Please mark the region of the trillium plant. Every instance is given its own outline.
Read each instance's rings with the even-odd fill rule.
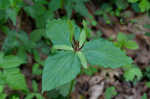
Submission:
[[[59,88],[65,85],[70,83],[81,73],[81,69],[86,69],[90,66],[97,66],[107,68],[119,68],[119,67],[128,65],[132,63],[132,59],[130,57],[126,56],[125,52],[121,51],[120,48],[115,47],[113,43],[101,38],[96,39],[88,41],[87,38],[89,34],[87,29],[88,29],[86,22],[83,21],[83,29],[81,29],[72,22],[71,20],[58,19],[56,20],[52,20],[47,23],[46,29],[46,33],[47,37],[51,40],[53,44],[52,50],[53,54],[49,55],[45,62],[45,64],[42,77],[42,92],[49,91]]]

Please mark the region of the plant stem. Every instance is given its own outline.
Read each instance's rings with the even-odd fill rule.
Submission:
[[[64,0],[61,0],[61,9],[65,8],[64,7]]]
[[[72,80],[71,83],[68,96],[68,99],[70,99],[70,98],[72,91],[74,83],[75,80]]]

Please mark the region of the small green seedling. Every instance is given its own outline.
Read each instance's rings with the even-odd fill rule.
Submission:
[[[139,81],[143,76],[142,71],[140,70],[141,69],[136,66],[132,66],[132,64],[130,67],[129,65],[127,69],[126,67],[124,74],[123,75],[126,81]]]
[[[105,92],[104,94],[105,98],[106,99],[112,99],[114,95],[115,97],[117,94],[116,89],[115,91],[115,87],[111,86],[113,87],[108,87]]]
[[[27,92],[28,92],[28,90],[24,75],[21,73],[19,68],[18,67],[22,64],[26,62],[17,56],[13,55],[4,55],[4,53],[2,52],[0,52],[0,70],[1,68],[0,73],[0,83],[4,85],[8,85],[11,88],[15,90],[21,90]]]
[[[120,32],[117,37],[117,42],[114,43],[116,46],[124,50],[124,49],[128,48],[126,49],[130,49],[134,50],[139,48],[139,47],[135,41],[131,40],[128,39],[126,35]]]
[[[69,20],[65,20],[59,19],[57,20],[52,20],[48,22],[46,30],[47,37],[53,42],[53,48],[52,46],[53,51],[55,49],[56,51],[46,59],[42,77],[42,92],[52,90],[71,82],[73,82],[76,77],[81,73],[81,69],[87,69],[89,64],[92,66],[98,66],[108,68],[116,68],[127,65],[132,63],[132,59],[125,55],[125,53],[118,48],[114,46],[114,44],[108,41],[101,38],[96,39],[89,41],[87,41],[87,35],[85,27],[85,24],[83,29],[81,29],[75,25]],[[72,88],[73,84],[69,85],[72,86],[69,88]],[[77,35],[80,34],[79,36]]]
[[[32,82],[32,86],[33,92],[28,93],[26,97],[24,98],[27,99],[34,99],[32,98],[36,97],[36,99],[45,99],[38,91],[38,85],[36,81],[34,79]]]

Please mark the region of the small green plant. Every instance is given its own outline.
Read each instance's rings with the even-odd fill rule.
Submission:
[[[140,80],[143,76],[142,72],[141,72],[140,68],[139,68],[136,66],[130,65],[132,66],[126,66],[126,68],[124,68],[125,71],[123,75],[126,81],[135,81],[135,82]]]
[[[57,19],[59,20],[53,20],[48,22],[46,30],[47,37],[53,42],[53,46],[52,48],[53,54],[48,57],[45,62],[42,79],[42,92],[47,91],[49,91],[64,85],[68,83],[68,84],[72,82],[73,83],[75,78],[80,74],[82,68],[87,70],[89,64],[92,66],[98,66],[108,68],[119,68],[119,67],[131,64],[132,62],[131,58],[130,58],[124,54],[126,53],[123,52],[118,48],[114,46],[114,44],[108,41],[101,38],[89,41],[86,40],[87,36],[86,28],[88,28],[84,20],[83,23],[84,28],[82,29],[81,29],[71,22],[73,21],[67,20]],[[70,87],[70,92],[71,91],[73,84],[71,84]]]
[[[136,66],[132,64],[131,65],[127,65],[123,67],[124,71],[124,74],[123,75],[126,81],[135,81],[135,82],[140,80],[141,79],[143,75],[141,69]],[[113,43],[115,44],[115,45],[124,51],[127,49],[135,50],[139,48],[138,44],[134,41],[129,39],[128,40],[128,36],[120,32],[117,36],[117,41]]]
[[[115,45],[123,50],[125,50],[127,47],[127,49],[131,49],[134,50],[139,48],[139,47],[135,41],[131,40],[128,39],[127,35],[124,34],[120,32],[117,37],[117,42],[114,43]]]
[[[105,94],[105,99],[112,99],[112,97],[117,95],[117,93],[114,86],[110,87],[109,86],[106,90],[104,96]]]
[[[150,6],[148,5],[150,5],[150,1],[148,0],[128,0],[129,3],[137,3],[139,8],[140,8],[141,13],[142,12],[149,11],[150,10]]]
[[[36,81],[34,79],[32,82],[32,86],[33,92],[28,93],[26,97],[24,98],[27,99],[34,99],[32,98],[36,97],[36,99],[45,99],[38,91],[38,85]]]
[[[27,92],[28,92],[28,90],[25,79],[24,75],[21,73],[18,67],[22,64],[25,63],[22,59],[16,56],[12,55],[7,55],[7,56],[3,54],[5,53],[1,52],[0,53],[0,70],[1,68],[0,73],[0,84],[7,85],[11,88],[15,90],[21,90]]]

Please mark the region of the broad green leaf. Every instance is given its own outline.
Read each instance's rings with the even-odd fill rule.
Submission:
[[[142,77],[143,76],[141,70],[138,68],[133,67],[125,71],[124,76],[125,80],[127,81],[140,80]]]
[[[79,47],[82,47],[86,40],[86,32],[87,31],[83,30],[82,31],[79,38]]]
[[[72,81],[68,83],[66,83],[66,84],[61,86],[56,89],[57,90],[58,90],[61,95],[64,96],[64,97],[68,95],[71,87]],[[73,86],[76,86],[75,85],[75,82],[73,82]],[[72,89],[73,92],[74,88],[74,87]]]
[[[55,45],[54,44],[53,49],[55,49],[68,50],[73,51],[73,48],[71,46],[63,45]]]
[[[70,39],[70,30],[69,26],[67,22],[67,20],[63,20],[59,19],[57,20],[53,20],[49,21],[46,27],[46,31],[47,37],[51,40],[52,40],[53,43],[59,45],[63,44],[67,45],[71,45],[70,41],[69,37]]]
[[[20,70],[16,68],[12,68],[14,69],[5,69],[3,73],[3,74],[5,77],[6,83],[7,81],[8,86],[14,90],[22,90],[27,92],[28,90],[26,83],[26,82],[25,78],[23,74],[21,74]]]
[[[51,90],[61,86],[73,80],[77,75],[78,73],[79,75],[80,69],[80,65],[81,65],[79,60],[76,54],[73,52],[67,51],[69,52],[60,51],[62,52],[58,52],[56,55],[52,56],[49,56],[46,61],[45,63],[42,79],[42,92]]]
[[[86,68],[87,68],[87,61],[85,55],[80,51],[78,51],[77,54],[83,67]]]
[[[135,41],[132,41],[130,40],[125,43],[125,47],[129,49],[134,49],[132,50],[137,49],[139,48],[139,47]]]
[[[18,57],[13,55],[7,55],[9,56],[4,56],[3,60],[0,64],[0,67],[5,68],[12,68],[17,67],[24,63],[25,63],[25,61]]]
[[[82,51],[85,55],[89,63],[89,64],[94,65],[102,66],[112,68],[116,68],[127,65],[132,63],[131,57],[130,59],[124,52],[123,52],[118,48],[113,45],[114,44],[106,40],[102,39],[96,39],[98,40],[93,40],[86,43],[83,48]]]

